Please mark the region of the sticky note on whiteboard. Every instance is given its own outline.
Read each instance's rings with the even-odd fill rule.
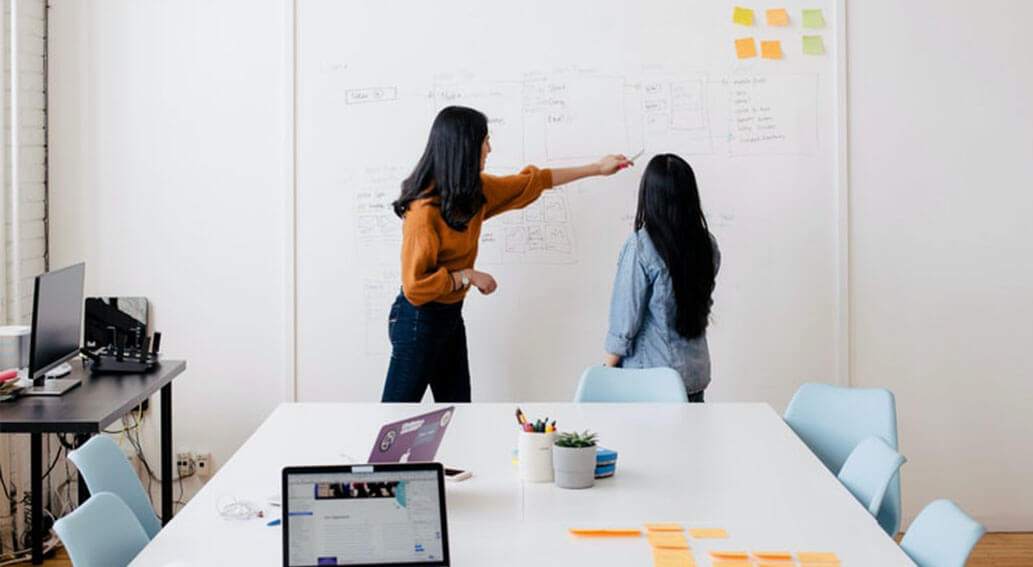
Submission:
[[[806,28],[816,29],[825,27],[825,21],[823,17],[823,13],[821,9],[804,9],[802,12],[802,17],[803,27]]]
[[[738,59],[743,59],[752,58],[757,56],[757,49],[755,39],[751,37],[752,38],[747,38],[735,40],[735,47]]]
[[[761,41],[761,53],[763,58],[768,59],[782,59],[782,53],[781,46],[779,40],[772,40],[770,41]]]
[[[734,9],[733,18],[733,23],[748,26],[753,26],[754,10],[736,6]]]
[[[825,52],[822,36],[816,35],[806,35],[802,37],[803,53],[807,55],[823,55]]]
[[[787,9],[769,9],[766,11],[767,23],[770,26],[789,26],[789,19]]]

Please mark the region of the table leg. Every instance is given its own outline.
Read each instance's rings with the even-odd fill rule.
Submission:
[[[42,433],[30,433],[31,485],[31,550],[32,564],[37,565],[43,563],[43,544],[44,540],[43,527],[43,474]]]
[[[172,447],[172,402],[171,381],[161,389],[161,474],[162,484],[161,488],[162,494],[161,498],[162,504],[162,524],[166,525],[173,517],[173,496]]]
[[[90,495],[85,479],[80,471],[77,474],[77,482],[78,506],[84,504]],[[80,447],[89,440],[89,435],[85,434],[76,434],[73,443],[76,448]]]

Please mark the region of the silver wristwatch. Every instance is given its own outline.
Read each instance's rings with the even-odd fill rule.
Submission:
[[[463,289],[469,287],[470,283],[469,275],[468,274],[468,270],[462,270],[460,273],[460,277]]]

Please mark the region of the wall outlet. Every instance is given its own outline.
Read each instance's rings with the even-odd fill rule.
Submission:
[[[206,453],[202,454],[198,454],[196,458],[197,474],[202,477],[209,477],[212,473],[212,466],[213,466],[211,453]]]
[[[178,478],[183,478],[191,475],[194,471],[193,460],[191,455],[189,452],[181,451],[176,454],[176,469]]]

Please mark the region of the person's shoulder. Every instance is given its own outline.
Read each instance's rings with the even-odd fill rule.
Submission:
[[[406,221],[413,222],[431,222],[441,218],[441,213],[439,201],[436,197],[427,197],[414,200],[409,204],[404,216]]]

